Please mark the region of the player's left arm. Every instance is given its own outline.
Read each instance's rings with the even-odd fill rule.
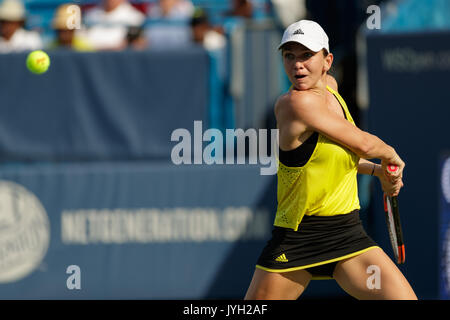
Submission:
[[[366,159],[360,158],[358,165],[358,174],[362,174],[371,175],[378,177],[383,190],[388,196],[397,195],[403,186],[403,182],[401,179],[394,184],[388,179],[387,175],[383,173],[382,166]],[[333,89],[333,90],[338,91],[338,84],[335,78],[327,73],[326,79],[327,85]]]
[[[381,166],[363,158],[360,158],[358,166],[358,174],[363,174],[376,176],[378,177]],[[338,86],[337,82],[335,78],[329,74],[327,74],[326,77],[326,81],[328,86],[332,88],[334,90],[338,92]]]
[[[381,165],[379,165],[366,159],[362,158],[360,158],[358,165],[358,174],[363,174],[377,176],[377,178],[380,173]]]
[[[363,174],[372,175],[378,177],[383,191],[389,196],[396,196],[399,194],[400,190],[404,185],[402,179],[393,184],[387,176],[382,170],[383,170],[381,165],[362,158],[360,158],[358,165],[358,173]]]

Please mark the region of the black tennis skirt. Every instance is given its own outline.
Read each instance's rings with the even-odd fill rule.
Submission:
[[[297,230],[275,226],[272,232],[272,237],[264,248],[257,262],[256,267],[270,272],[286,272],[304,269],[311,273],[314,279],[333,279],[333,272],[336,265],[339,261],[362,253],[378,246],[366,233],[359,217],[359,209],[347,214],[331,216],[304,216]]]

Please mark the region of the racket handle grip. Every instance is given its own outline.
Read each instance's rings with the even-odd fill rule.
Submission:
[[[387,167],[387,171],[393,173],[394,173],[400,168],[396,165],[389,164]],[[397,196],[392,196],[389,198],[391,198],[395,201],[397,201]],[[386,199],[385,202],[385,211],[387,211],[386,203]],[[386,198],[386,195],[385,196]]]
[[[396,172],[397,171],[399,167],[396,165],[388,165],[387,168],[388,171],[394,173],[392,172]]]

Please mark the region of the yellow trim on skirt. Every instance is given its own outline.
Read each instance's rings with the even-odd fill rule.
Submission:
[[[287,268],[288,269],[275,269],[267,268],[256,264],[256,268],[261,269],[265,271],[272,272],[281,273],[299,270],[305,269],[322,265],[338,261],[352,257],[356,256],[363,253],[375,248],[381,248],[378,246],[372,246],[367,248],[347,255],[332,259],[316,263],[303,266]],[[330,277],[313,277],[313,279],[318,280],[333,279]]]

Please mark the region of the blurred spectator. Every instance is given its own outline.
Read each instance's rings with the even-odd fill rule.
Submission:
[[[151,25],[146,30],[146,35],[149,40],[149,44],[151,48],[170,48],[188,46],[191,42],[191,31],[189,23],[194,11],[194,7],[191,1],[187,0],[159,0],[157,4],[150,7],[149,16],[152,21]]]
[[[42,40],[38,32],[28,31],[24,29],[26,18],[26,14],[24,4],[19,0],[4,0],[0,5],[0,53],[5,53],[23,51],[39,49],[43,47]]]
[[[63,4],[58,7],[55,13],[52,23],[52,27],[56,33],[56,39],[49,46],[50,49],[63,48],[70,49],[78,51],[92,51],[93,49],[92,45],[78,33],[80,27],[81,29],[81,17],[79,17],[80,21],[78,21],[80,24],[79,26],[71,25],[67,22],[71,22],[71,19],[74,19],[73,14],[77,12],[82,12],[79,6],[72,4]]]
[[[147,39],[144,35],[144,31],[143,27],[139,26],[133,27],[135,26],[131,26],[130,28],[129,26],[128,32],[126,38],[126,44],[127,48],[137,50],[143,50],[148,48],[148,43]]]
[[[149,14],[149,18],[160,18],[158,19],[164,18],[171,19],[169,18],[178,19],[187,19],[191,17],[194,11],[194,7],[191,1],[187,0],[159,0],[158,5],[151,7]]]
[[[199,8],[195,10],[194,14],[191,19],[191,23],[193,41],[198,44],[202,45],[205,49],[210,50],[215,50],[224,48],[226,44],[226,39],[223,32],[220,28],[214,28],[210,23],[207,15],[204,10]]]
[[[305,0],[271,0],[272,5],[274,9],[275,14],[279,21],[283,29],[287,28],[291,24],[306,17],[307,15]]]
[[[117,24],[129,26],[136,26],[140,25],[144,22],[145,16],[143,13],[134,7],[126,0],[102,0],[102,4],[90,10],[86,14],[86,21],[91,24]]]
[[[233,0],[232,4],[232,8],[230,12],[229,11],[229,15],[239,17],[248,18],[252,18],[253,14],[253,6],[250,0]]]
[[[127,43],[127,37],[130,27],[137,27],[142,25],[145,21],[145,16],[142,12],[135,8],[126,0],[102,0],[102,4],[88,11],[85,18],[86,24],[90,27],[88,31],[88,36],[90,41],[96,49],[102,50],[113,49],[122,49]]]

